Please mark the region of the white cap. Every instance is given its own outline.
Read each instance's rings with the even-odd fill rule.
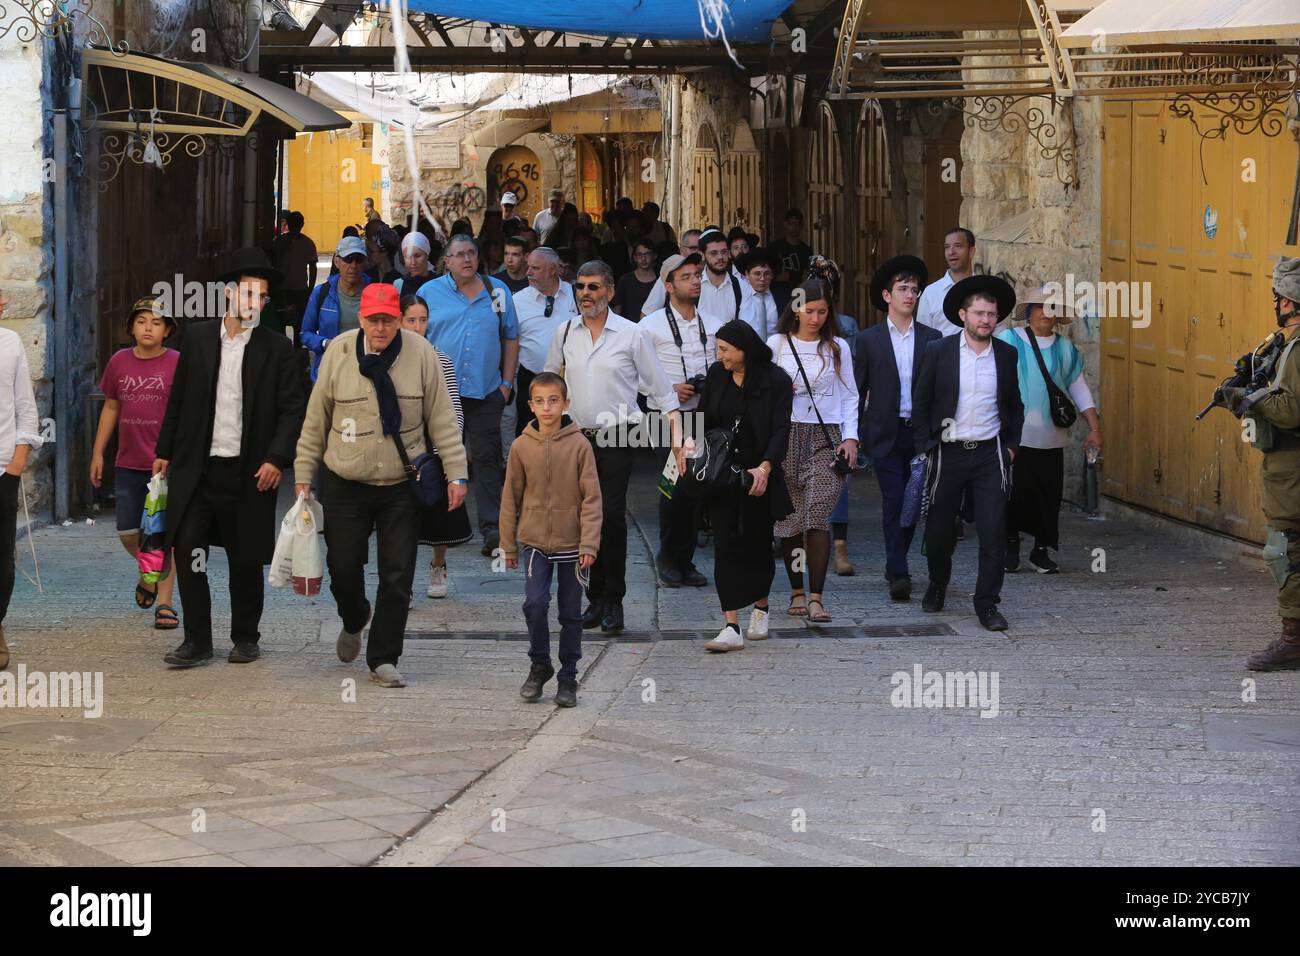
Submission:
[[[514,192],[506,192],[501,197],[501,204],[518,205],[518,200]]]

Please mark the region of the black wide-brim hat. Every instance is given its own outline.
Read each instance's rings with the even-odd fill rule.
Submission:
[[[283,274],[273,266],[265,251],[257,247],[245,247],[229,254],[222,263],[222,270],[217,279],[221,282],[236,282],[243,276],[252,276],[266,279],[274,286],[283,280]]]
[[[1016,297],[1013,287],[1003,279],[993,275],[977,274],[961,280],[950,287],[944,298],[943,311],[947,319],[954,324],[963,327],[960,312],[966,299],[971,295],[977,293],[984,293],[993,297],[997,303],[999,321],[1005,319],[1015,309]]]
[[[889,290],[892,278],[901,273],[908,272],[918,274],[922,292],[928,283],[928,270],[923,260],[913,255],[900,255],[887,260],[876,269],[871,282],[870,294],[873,305],[882,312],[888,312],[888,304],[884,301],[882,293]]]

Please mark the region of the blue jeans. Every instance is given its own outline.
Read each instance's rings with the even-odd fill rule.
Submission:
[[[583,589],[577,578],[577,561],[568,561],[555,564],[540,550],[524,545],[519,551],[519,559],[526,576],[524,611],[530,639],[529,656],[533,663],[551,666],[549,621],[550,588],[553,569],[557,569],[557,594],[560,625],[559,654],[560,666],[558,677],[562,680],[576,680],[576,668],[581,656],[582,625],[581,621]]]

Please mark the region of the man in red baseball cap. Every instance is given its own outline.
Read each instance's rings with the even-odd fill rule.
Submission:
[[[370,624],[366,653],[372,681],[386,687],[402,687],[405,683],[396,666],[402,650],[421,526],[419,506],[405,468],[427,452],[440,458],[446,483],[446,500],[435,505],[453,511],[464,502],[468,465],[454,408],[435,349],[416,332],[401,329],[399,292],[392,284],[372,283],[363,289],[358,309],[360,331],[341,333],[323,354],[294,461],[296,492],[308,495],[322,459],[327,467],[321,475],[329,585],[343,623],[335,651],[342,662],[351,662],[360,654],[363,630]],[[378,589],[373,607],[366,595],[364,572],[372,530],[377,536]]]

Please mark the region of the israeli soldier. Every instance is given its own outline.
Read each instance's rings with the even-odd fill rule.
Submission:
[[[1300,669],[1300,352],[1294,349],[1300,338],[1300,258],[1281,258],[1274,271],[1272,283],[1276,320],[1286,339],[1267,387],[1257,389],[1226,387],[1221,390],[1224,403],[1254,431],[1254,444],[1263,451],[1261,482],[1261,504],[1269,525],[1264,553],[1265,559],[1279,586],[1278,600],[1283,635],[1247,660],[1248,669],[1260,671]]]

